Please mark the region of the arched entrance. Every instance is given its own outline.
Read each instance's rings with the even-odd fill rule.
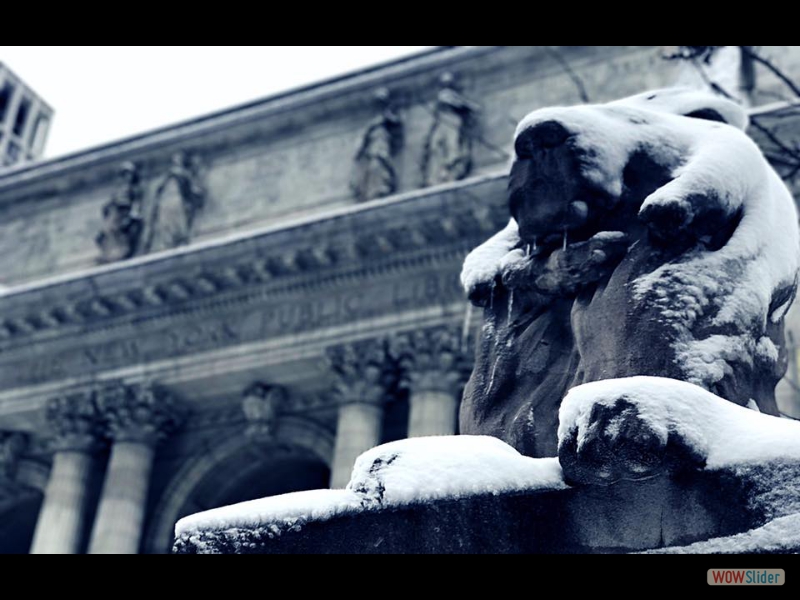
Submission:
[[[0,480],[0,554],[24,554],[29,552],[36,524],[43,499],[43,491],[46,485],[48,474],[47,467],[34,461],[22,460],[19,464],[14,481],[10,482]]]
[[[155,507],[142,550],[147,553],[162,553],[171,551],[175,523],[183,516],[208,509],[272,495],[328,487],[334,442],[333,433],[315,423],[304,419],[287,418],[281,422],[274,439],[269,443],[256,444],[244,435],[228,438],[210,451],[187,462],[172,479]]]
[[[37,520],[43,497],[41,493],[37,491],[28,490],[19,497],[12,499],[0,500],[0,554],[25,554],[29,552]]]

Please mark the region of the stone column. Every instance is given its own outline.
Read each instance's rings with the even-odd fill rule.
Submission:
[[[149,483],[156,443],[178,427],[182,414],[176,401],[164,391],[149,384],[124,385],[119,384],[98,393],[98,403],[101,413],[107,421],[109,435],[114,440],[89,547],[89,554],[133,554],[138,552],[144,519]]]
[[[52,399],[46,404],[45,418],[52,435],[51,446],[54,451],[53,462],[42,506],[37,523],[31,548],[31,554],[76,554],[81,552],[86,515],[90,478],[94,465],[93,452],[99,445],[99,420],[92,392],[82,392]]]
[[[456,433],[457,413],[462,387],[468,373],[468,367],[460,348],[457,328],[439,327],[434,329],[396,334],[390,340],[390,352],[401,368],[401,387],[409,389],[409,408],[408,437],[440,435],[452,435]]]
[[[329,353],[330,365],[336,377],[334,396],[339,408],[331,480],[331,488],[344,488],[349,481],[354,464],[359,455],[380,443],[382,430],[383,406],[388,392],[389,376],[384,345],[375,339],[364,343],[333,348]]]

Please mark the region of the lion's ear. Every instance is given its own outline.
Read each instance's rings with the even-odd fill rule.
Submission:
[[[651,91],[618,101],[618,103],[695,118],[722,122],[744,130],[748,124],[748,117],[743,107],[735,102],[722,96],[708,91],[689,88],[676,87]]]
[[[689,102],[695,105],[682,112],[684,116],[706,120],[716,121],[729,124],[742,130],[746,130],[748,123],[748,118],[747,114],[742,106],[732,101],[722,97],[704,93],[702,93],[702,97],[696,98],[696,102]]]
[[[683,115],[688,117],[721,122],[728,123],[728,121],[717,111],[711,108],[702,108]]]

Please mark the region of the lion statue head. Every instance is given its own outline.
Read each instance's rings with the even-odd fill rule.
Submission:
[[[800,252],[796,209],[790,193],[745,131],[748,121],[744,110],[732,101],[701,91],[675,88],[655,91],[604,104],[546,108],[529,113],[517,126],[508,189],[510,220],[508,226],[468,255],[460,278],[470,300],[485,311],[474,371],[466,388],[460,414],[461,433],[495,435],[531,457],[556,455],[559,403],[571,387],[594,381],[643,375],[692,382],[734,403],[778,415],[773,389],[787,367],[782,321],[795,295]]]

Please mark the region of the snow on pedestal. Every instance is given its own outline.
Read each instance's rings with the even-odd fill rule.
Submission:
[[[566,489],[557,458],[536,459],[524,456],[500,440],[489,436],[465,436],[426,437],[402,440],[378,446],[361,455],[356,462],[347,489],[359,494],[365,506],[397,506],[414,502],[425,502],[442,499],[457,499],[467,495],[508,493],[521,490]]]
[[[215,544],[201,537],[201,532],[224,532],[227,543],[254,544],[252,536],[245,533],[239,535],[239,530],[258,531],[258,539],[275,539],[287,532],[299,532],[308,522],[321,523],[340,516],[439,500],[453,500],[476,495],[566,489],[557,458],[535,459],[523,456],[502,441],[488,436],[434,436],[402,440],[378,446],[361,455],[356,462],[350,482],[345,490],[316,490],[292,493],[245,502],[190,515],[178,521],[175,528],[175,537],[201,552],[214,552]]]
[[[665,378],[640,376],[620,379],[612,379],[585,384],[572,389],[562,403],[559,415],[559,439],[562,443],[571,435],[577,435],[578,450],[582,448],[596,424],[589,419],[596,406],[612,406],[620,402],[632,403],[638,410],[637,416],[657,434],[665,446],[669,434],[678,434],[697,455],[705,459],[706,469],[713,469],[778,460],[795,461],[800,460],[800,423],[793,420],[766,415],[734,404],[690,383]],[[615,434],[613,422],[607,433],[612,439]]]

